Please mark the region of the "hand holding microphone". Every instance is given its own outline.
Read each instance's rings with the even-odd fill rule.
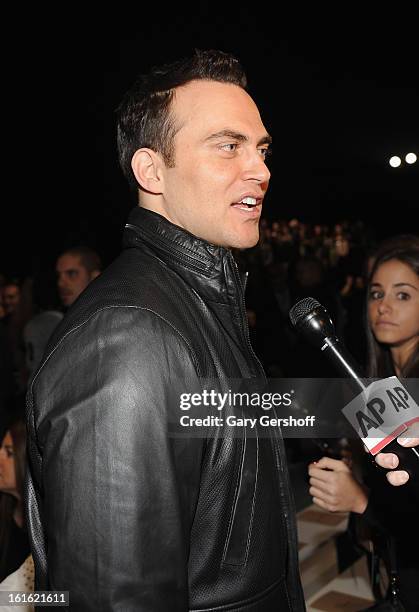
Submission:
[[[409,479],[409,473],[404,470],[395,470],[395,468],[399,467],[399,458],[397,454],[389,453],[379,453],[375,458],[376,463],[381,467],[389,470],[393,470],[386,475],[388,482],[394,486],[400,486],[406,484]],[[396,441],[405,448],[413,448],[419,445],[419,437],[414,437],[419,435],[419,423],[415,423],[405,431]]]
[[[293,325],[308,341],[327,355],[337,369],[349,378],[351,385],[359,394],[342,410],[372,455],[377,455],[377,464],[389,470],[399,466],[405,473],[398,470],[387,476],[390,483],[396,486],[410,479],[410,485],[416,496],[419,492],[417,481],[419,476],[419,454],[413,447],[419,440],[416,433],[408,436],[413,439],[401,445],[394,440],[398,436],[400,442],[407,440],[408,425],[418,427],[419,415],[419,407],[398,379],[394,376],[369,384],[363,379],[359,368],[336,335],[333,323],[326,309],[315,299],[308,297],[300,301],[292,307],[289,314]],[[379,453],[384,448],[392,453]]]

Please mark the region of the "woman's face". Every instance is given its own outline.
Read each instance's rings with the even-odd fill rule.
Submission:
[[[4,437],[0,447],[0,491],[17,496],[16,481],[15,467],[13,443],[12,437],[9,430]]]
[[[390,260],[380,265],[373,276],[370,288],[368,308],[369,324],[377,341],[393,347],[411,346],[413,351],[419,340],[419,276],[406,264],[397,260]]]

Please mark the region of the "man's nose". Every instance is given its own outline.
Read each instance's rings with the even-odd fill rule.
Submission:
[[[268,183],[271,175],[269,170],[262,155],[261,155],[260,151],[255,151],[250,157],[244,171],[245,180],[252,180],[256,181],[261,184]]]
[[[61,288],[65,285],[65,280],[63,276],[62,275],[58,275],[57,280],[57,285],[60,289]]]

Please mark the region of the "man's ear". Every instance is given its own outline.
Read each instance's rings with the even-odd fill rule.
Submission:
[[[90,275],[91,279],[92,280],[96,278],[100,275],[101,272],[98,270],[93,270]]]
[[[133,172],[140,186],[148,192],[155,194],[160,194],[163,190],[163,176],[160,169],[163,162],[159,154],[152,150],[147,148],[140,148],[134,154],[131,163]]]

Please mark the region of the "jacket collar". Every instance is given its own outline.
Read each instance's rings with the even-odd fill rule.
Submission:
[[[145,244],[155,255],[184,278],[189,285],[198,290],[201,295],[212,301],[228,303],[234,295],[237,300],[238,285],[241,281],[231,251],[226,248],[214,245],[193,235],[187,231],[173,224],[162,216],[152,211],[137,206],[131,211],[125,229],[123,240],[123,246],[127,248]]]

